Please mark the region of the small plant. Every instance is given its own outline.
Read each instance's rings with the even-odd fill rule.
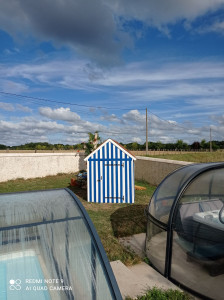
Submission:
[[[148,258],[149,257],[144,257],[143,260],[145,263],[151,266],[152,264]]]
[[[189,295],[183,292],[176,290],[168,289],[170,290],[165,290],[154,287],[148,291],[146,295],[140,296],[139,296],[135,299],[140,300],[188,300],[192,299]],[[126,297],[125,300],[132,300],[132,298],[128,297]]]

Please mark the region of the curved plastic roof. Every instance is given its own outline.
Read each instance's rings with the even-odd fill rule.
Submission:
[[[194,164],[178,169],[166,177],[157,188],[149,204],[146,241],[145,247],[147,256],[156,269],[179,286],[183,287],[203,299],[215,299],[219,300],[223,299],[224,265],[224,162],[217,162],[219,163]]]
[[[176,170],[167,176],[160,184],[157,188],[153,195],[149,204],[148,211],[151,216],[156,219],[164,225],[167,225],[170,219],[170,214],[173,210],[175,208],[175,204],[180,200],[180,196],[183,190],[199,175],[207,171],[224,167],[224,163],[220,162],[212,163],[194,164],[186,166]],[[203,190],[200,192],[208,193],[211,188],[211,178],[208,178],[202,182],[197,182],[196,184],[197,186],[193,189]],[[217,186],[219,181],[215,180]],[[188,194],[191,190],[189,189]]]
[[[51,299],[122,299],[120,292],[105,252],[92,222],[78,198],[68,189],[1,194],[0,195],[0,299],[34,300]]]

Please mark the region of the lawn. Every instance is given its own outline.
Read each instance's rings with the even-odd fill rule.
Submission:
[[[59,174],[56,176],[50,176],[42,178],[28,179],[29,180],[20,179],[8,181],[9,182],[0,183],[0,193],[2,193],[47,189],[62,188],[68,187],[77,195],[88,212],[93,222],[100,237],[106,252],[110,261],[120,260],[127,265],[138,263],[141,259],[136,255],[122,246],[118,241],[118,237],[127,236],[137,233],[145,232],[146,228],[146,219],[144,215],[144,209],[149,202],[151,196],[156,187],[152,186],[145,182],[136,181],[136,184],[140,186],[146,187],[146,190],[136,190],[135,197],[135,204],[131,205],[123,204],[100,204],[88,203],[86,200],[87,195],[86,190],[70,186],[70,179],[75,174]]]
[[[161,158],[173,160],[183,161],[199,163],[215,162],[224,161],[224,152],[218,151],[216,152],[207,152],[191,153],[175,154],[171,154],[153,155],[149,157],[157,158]]]

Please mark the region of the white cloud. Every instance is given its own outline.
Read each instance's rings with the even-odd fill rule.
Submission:
[[[203,112],[203,108],[205,109],[206,107],[207,113],[208,111],[211,115],[211,110],[219,111],[223,111],[224,109],[224,100],[222,91],[220,88],[220,91],[216,93],[215,91],[213,96],[211,92],[211,94],[209,98],[204,97],[188,100],[188,103],[193,107],[196,109],[200,109],[202,114]],[[224,91],[224,86],[223,89]]]
[[[4,64],[0,65],[0,86],[4,92],[8,92],[21,93],[28,90],[28,86],[24,84],[15,82],[16,81],[21,81],[26,80],[27,84],[32,84],[51,87],[57,87],[76,90],[98,91],[100,89],[94,84],[92,84],[93,80],[89,78],[94,71],[86,67],[88,63],[87,61],[77,60],[55,60],[42,63],[20,64],[8,65]]]
[[[224,1],[222,0],[187,0],[189,1],[181,0],[160,0],[154,1],[150,0],[142,0],[138,1],[132,0],[128,0],[118,1],[120,0],[111,1],[107,0],[107,2],[116,14],[122,16],[126,19],[135,19],[143,22],[151,26],[156,27],[161,30],[167,30],[166,26],[169,24],[173,24],[181,20],[185,20],[192,21],[208,12],[213,12],[219,8],[223,7]]]
[[[130,87],[128,88],[141,86],[147,87],[149,83],[153,84],[161,82],[163,83],[175,81],[179,82],[186,80],[202,80],[211,79],[224,78],[224,63],[219,61],[212,61],[190,62],[175,62],[165,63],[161,66],[159,62],[156,67],[145,61],[138,63],[131,63],[127,65],[120,68],[116,68],[104,74],[104,77],[96,81],[97,84],[103,86],[111,86]]]
[[[14,111],[15,110],[13,105],[9,103],[4,102],[0,102],[0,109],[7,111]]]
[[[105,130],[105,126],[102,125],[97,123],[89,122],[91,121],[82,120],[80,116],[76,113],[71,111],[70,108],[66,108],[62,107],[61,108],[53,109],[49,107],[41,107],[40,106],[39,111],[41,115],[52,120],[63,121],[68,122],[72,124],[72,123],[75,125],[68,126],[64,126],[64,131],[67,133],[71,134],[74,132],[82,133],[86,133],[90,132],[97,131]]]
[[[60,120],[69,122],[74,123],[81,120],[80,116],[76,113],[71,111],[70,108],[66,108],[60,107],[62,108],[53,109],[49,107],[40,107],[39,110],[40,114],[50,119],[56,120]]]
[[[32,111],[33,110],[29,108],[29,107],[21,105],[22,104],[16,104],[14,105],[10,103],[6,102],[0,102],[0,109],[7,111],[15,112],[16,111],[22,111],[27,113],[31,113]]]
[[[172,63],[154,66],[144,61],[140,63],[133,63],[111,70],[104,71],[102,76],[96,76],[90,79],[91,73],[94,73],[94,69],[86,68],[87,61],[81,61],[73,60],[71,61],[57,61],[40,64],[20,64],[12,66],[4,65],[0,69],[0,85],[7,79],[10,83],[14,80],[20,81],[28,79],[31,84],[57,88],[63,88],[77,90],[82,90],[93,93],[96,92],[104,92],[106,93],[112,89],[114,94],[125,99],[133,99],[154,101],[177,97],[195,96],[212,97],[218,96],[224,92],[224,87],[223,83],[224,75],[224,63],[217,61],[205,61],[190,63]],[[8,93],[15,90],[8,84]]]
[[[56,121],[39,120],[35,117],[26,117],[17,122],[9,121],[0,121],[0,137],[1,143],[8,145],[16,145],[33,141],[47,141],[53,143],[66,143],[70,144],[82,142],[88,140],[88,132],[99,131],[100,136],[103,140],[109,137],[121,142],[127,143],[132,142],[144,143],[145,139],[145,120],[142,121],[144,114],[142,114],[138,111],[131,111],[125,114],[126,118],[124,123],[120,123],[116,122],[112,125],[108,125],[95,124],[89,121],[81,120],[79,124],[61,124]],[[149,115],[149,141],[175,142],[176,140],[181,139],[188,142],[199,141],[204,138],[208,141],[208,135],[210,126],[204,126],[196,128],[191,124],[181,124],[175,121],[171,120],[168,121],[160,119],[154,115]],[[218,135],[220,140],[224,135],[224,116],[213,116],[214,120],[218,123],[218,126],[214,125],[212,127],[213,134],[217,136]]]
[[[108,115],[110,114],[106,113],[100,117],[101,122],[102,121],[115,122],[123,123],[122,122],[121,118],[120,120],[115,114]]]
[[[196,31],[199,33],[203,33],[201,34],[215,32],[217,33],[224,34],[224,21],[217,20],[218,21],[214,21],[212,24],[208,25],[202,26],[195,30]]]
[[[20,104],[16,104],[16,109],[24,112],[31,113],[32,111],[32,109],[26,106],[24,106]]]
[[[66,143],[70,141],[82,142],[84,140],[88,140],[88,132],[101,131],[106,131],[106,127],[99,124],[95,124],[84,120],[78,125],[70,125],[60,124],[55,121],[47,121],[39,120],[35,118],[31,117],[26,117],[17,122],[7,121],[0,121],[0,137],[1,143],[8,145],[18,145],[33,141],[47,141],[51,142],[53,139],[55,143],[59,143],[63,142]]]
[[[177,125],[178,123],[176,121],[170,120],[166,120],[171,124]]]
[[[143,113],[142,115],[138,110],[132,110],[127,113],[123,114],[122,119],[123,117],[123,120],[130,122],[134,122],[140,124],[145,124],[146,117]]]
[[[138,137],[134,137],[132,138],[133,142],[135,142],[140,143],[138,144],[144,143],[142,139],[143,138]]]
[[[28,90],[28,86],[26,84],[14,81],[15,80],[6,80],[4,79],[8,77],[6,73],[5,72],[5,77],[4,74],[4,69],[3,65],[0,65],[0,86],[1,90],[5,92],[9,92],[13,91],[13,93],[20,93],[24,92]],[[10,66],[9,68],[11,68]],[[6,68],[5,70],[6,72]],[[9,77],[11,77],[10,75]]]

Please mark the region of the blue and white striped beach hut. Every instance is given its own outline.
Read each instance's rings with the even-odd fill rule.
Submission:
[[[88,202],[105,203],[134,203],[135,192],[134,187],[134,162],[137,158],[129,152],[118,143],[111,139],[109,139],[104,142],[94,151],[84,159],[87,161],[87,172]]]

